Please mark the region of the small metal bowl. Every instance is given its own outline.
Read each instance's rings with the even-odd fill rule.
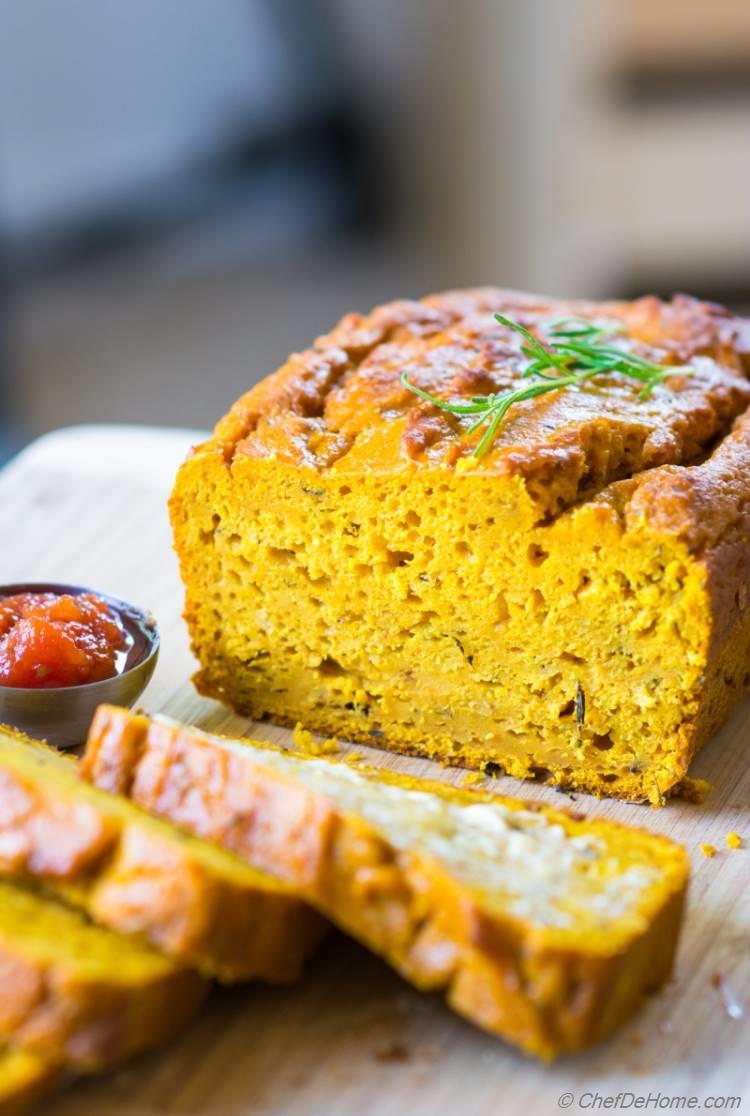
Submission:
[[[15,727],[32,736],[43,739],[61,748],[71,748],[84,744],[95,709],[104,702],[130,707],[135,703],[152,677],[157,661],[160,641],[156,625],[150,615],[127,603],[92,589],[59,583],[25,583],[0,586],[0,598],[26,593],[52,593],[76,596],[89,592],[104,600],[117,615],[133,641],[122,670],[111,678],[95,682],[65,687],[41,688],[0,686],[0,722]]]

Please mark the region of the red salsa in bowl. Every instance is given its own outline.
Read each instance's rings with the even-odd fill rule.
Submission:
[[[53,688],[75,686],[112,678],[123,669],[133,640],[119,616],[104,599],[88,591],[78,595],[50,592],[24,592],[0,598],[0,685],[27,688]]]
[[[153,674],[157,662],[160,642],[156,623],[148,611],[90,588],[63,583],[30,582],[0,585],[0,729],[7,724],[63,748],[84,744],[93,713],[101,703],[131,707],[143,692]]]

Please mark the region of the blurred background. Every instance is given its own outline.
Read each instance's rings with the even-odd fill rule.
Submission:
[[[682,289],[750,310],[750,5],[743,0],[245,0],[67,0],[0,0],[0,456],[55,426],[100,421],[210,426],[239,394],[351,309],[452,286],[492,283],[563,294],[618,295]]]

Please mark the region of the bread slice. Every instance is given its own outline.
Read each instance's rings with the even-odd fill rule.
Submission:
[[[282,884],[223,849],[184,834],[165,821],[155,819],[131,803],[95,789],[79,778],[76,761],[8,729],[0,731],[0,875],[33,877],[85,911],[98,923],[119,931],[138,934],[179,961],[224,981],[256,979],[283,983],[297,978],[304,960],[316,947],[324,930],[324,921]]]
[[[81,912],[19,886],[0,881],[0,1041],[30,1049],[51,1062],[71,1065],[87,1073],[115,1065],[133,1054],[156,1046],[178,1033],[192,1017],[202,1001],[207,985],[199,976],[141,942],[90,923]]]
[[[26,1116],[41,1098],[52,1090],[60,1074],[59,1069],[41,1057],[27,1050],[9,1047],[0,1049],[0,1116]]]
[[[599,794],[657,802],[682,780],[693,754],[719,726],[750,681],[750,436],[747,323],[712,305],[680,295],[670,302],[566,302],[486,288],[387,304],[364,316],[353,314],[242,397],[180,469],[170,504],[174,536],[186,590],[186,617],[199,664],[198,688],[246,714],[477,768],[496,763],[515,777],[533,777]],[[445,404],[472,408],[472,398],[530,386],[524,336],[494,319],[496,311],[549,342],[554,322],[572,315],[604,328],[610,344],[672,370],[646,399],[642,382],[617,372],[512,405],[483,457],[472,456],[487,428],[469,431],[477,416],[447,413],[410,391],[401,378]]]
[[[140,805],[247,858],[251,863],[282,878],[341,927],[382,956],[418,988],[444,991],[451,1006],[472,1022],[543,1058],[583,1048],[609,1034],[669,975],[678,937],[688,874],[688,860],[683,848],[650,833],[513,800],[280,750],[264,744],[220,738],[158,718],[154,720],[104,705],[94,719],[82,765],[85,776],[104,788],[131,796]]]

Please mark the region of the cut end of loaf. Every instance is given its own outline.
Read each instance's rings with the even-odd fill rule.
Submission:
[[[684,778],[691,758],[750,683],[750,570],[747,477],[750,473],[749,385],[738,323],[722,310],[687,298],[626,303],[560,303],[488,289],[388,305],[364,319],[354,315],[243,398],[179,472],[171,503],[174,536],[186,590],[186,615],[200,667],[198,687],[247,714],[481,769],[491,765],[514,776],[657,804]],[[536,330],[565,313],[620,324],[628,348],[684,370],[645,402],[623,377],[529,401],[509,414],[486,458],[475,463],[466,424],[425,404],[400,386],[401,371],[451,400],[503,389],[520,374],[518,339],[493,321],[497,309]]]

